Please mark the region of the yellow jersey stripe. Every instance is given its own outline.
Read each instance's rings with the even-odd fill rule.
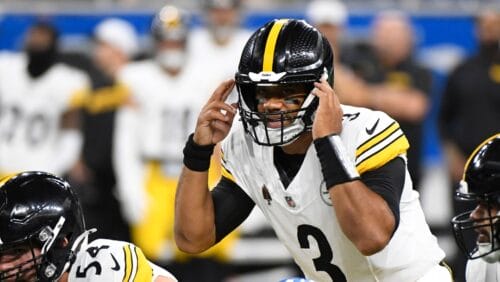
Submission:
[[[137,271],[135,276],[134,281],[151,281],[151,280],[153,276],[153,271],[141,249],[134,246],[133,248],[137,258]]]
[[[233,175],[222,165],[221,168],[221,175],[226,178],[232,181],[232,182],[236,183],[236,181]]]
[[[85,104],[90,94],[88,90],[89,89],[84,88],[86,89],[81,89],[73,92],[70,97],[69,105],[68,105],[70,109],[77,109],[82,108]]]
[[[276,44],[279,33],[284,25],[288,20],[286,19],[282,19],[277,21],[276,21],[270,31],[267,39],[263,57],[263,71],[266,72],[272,72],[273,70],[273,63]]]
[[[132,247],[134,246],[129,244],[129,248],[131,251],[132,265],[131,269],[132,268],[131,276],[130,277],[129,282],[133,282],[137,280],[135,280],[138,269],[136,268],[138,267],[137,260],[137,255],[134,248]]]
[[[128,243],[127,245],[123,247],[124,252],[125,266],[123,281],[124,282],[128,282],[130,277],[132,268],[131,253]]]
[[[398,123],[397,122],[393,122],[386,128],[376,135],[369,139],[359,146],[358,147],[356,151],[356,158],[358,157],[365,152],[388,137],[400,128]]]
[[[496,138],[500,138],[500,134],[496,134],[488,138],[484,141],[478,146],[474,149],[473,153],[468,158],[464,167],[464,171],[462,176],[462,180],[466,179],[465,178],[465,173],[467,168],[472,160],[473,156],[475,156],[478,151],[487,143]]]
[[[409,147],[408,141],[404,134],[401,134],[399,137],[379,150],[375,152],[370,156],[355,166],[360,174],[361,174],[367,171],[379,168],[386,164],[389,161],[393,159],[399,155],[406,152]]]
[[[129,88],[122,84],[115,84],[115,85],[99,89],[88,95],[84,105],[86,110],[92,113],[99,113],[113,110],[118,108],[126,103],[130,96],[130,92]]]

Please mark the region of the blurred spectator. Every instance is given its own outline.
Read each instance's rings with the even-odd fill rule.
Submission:
[[[481,141],[500,131],[500,12],[492,10],[480,12],[476,20],[476,33],[479,45],[478,53],[463,61],[449,76],[441,104],[439,116],[440,129],[443,148],[447,162],[448,168],[454,191],[463,175],[463,171],[467,158]],[[460,201],[454,201],[454,215],[475,208],[472,203]],[[465,256],[456,257],[455,267],[458,278],[464,280],[465,262]],[[466,238],[469,242],[476,239],[472,237]]]
[[[306,13],[307,20],[317,28],[328,40],[334,52],[334,63],[335,67],[334,80],[334,87],[342,103],[359,106],[366,106],[369,102],[369,92],[368,85],[360,78],[354,74],[352,70],[348,66],[341,62],[341,51],[343,47],[349,50],[349,46],[345,46],[343,39],[344,26],[348,18],[348,12],[346,7],[341,1],[335,0],[315,0],[310,2],[307,8]]]
[[[242,28],[241,0],[201,0],[204,22],[204,26],[193,30],[189,37],[188,46],[192,60],[207,69],[202,75],[211,77],[205,79],[206,85],[210,93],[216,88],[217,82],[234,76],[237,69],[237,64],[245,43],[251,34],[248,30]]]
[[[130,91],[128,102],[117,112],[113,159],[117,175],[118,191],[126,218],[132,227],[132,241],[138,245],[148,257],[162,265],[171,264],[170,270],[184,281],[222,281],[225,265],[218,263],[228,255],[224,253],[225,242],[231,242],[231,237],[206,255],[207,259],[194,259],[178,251],[173,240],[173,227],[175,191],[182,164],[182,151],[187,137],[193,131],[197,116],[205,97],[207,90],[201,89],[204,79],[212,70],[203,69],[200,64],[191,60],[187,47],[189,19],[187,13],[172,6],[164,6],[154,18],[151,29],[154,40],[153,58],[130,64],[120,72],[120,79]],[[179,263],[173,265],[174,260]]]
[[[40,21],[33,24],[26,33],[24,49],[22,53],[5,53],[0,55],[0,175],[26,170],[42,170],[57,174],[62,174],[68,171],[77,161],[81,148],[82,140],[79,128],[79,115],[78,110],[83,94],[88,86],[88,79],[85,74],[64,64],[57,62],[58,56],[58,35],[54,26],[47,22]]]
[[[410,143],[410,148],[408,152],[408,165],[415,189],[419,189],[420,179],[420,172],[423,138],[423,123],[429,107],[429,97],[432,86],[432,79],[430,71],[416,63],[413,58],[414,34],[409,18],[401,12],[391,11],[377,14],[372,25],[372,36],[370,46],[358,45],[354,53],[346,57],[355,72],[369,84],[369,93],[368,98],[362,99],[366,102],[365,106],[386,112],[398,121]]]
[[[115,113],[117,108],[124,103],[128,95],[127,89],[117,81],[118,72],[135,56],[138,50],[138,39],[133,26],[124,20],[112,18],[101,21],[94,29],[93,40],[92,59],[85,56],[64,56],[67,62],[81,68],[87,72],[91,79],[91,90],[85,101],[82,113],[82,127],[84,138],[82,155],[78,163],[70,173],[70,180],[79,194],[86,217],[87,225],[97,228],[96,237],[103,237],[130,242],[129,228],[122,215],[119,201],[117,201],[115,187],[116,183],[114,170],[112,166],[111,158]]]

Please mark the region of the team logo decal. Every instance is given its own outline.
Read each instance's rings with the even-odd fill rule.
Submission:
[[[289,207],[294,208],[297,206],[295,202],[291,196],[285,196],[285,199]]]
[[[332,206],[332,202],[328,191],[326,188],[326,185],[324,180],[323,180],[320,185],[319,188],[320,196],[323,202],[329,206]]]
[[[271,196],[269,192],[269,191],[265,185],[263,185],[262,188],[262,192],[263,198],[267,201],[268,205],[270,205],[272,200]]]

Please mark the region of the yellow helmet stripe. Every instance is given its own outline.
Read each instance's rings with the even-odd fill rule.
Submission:
[[[15,176],[17,176],[18,173],[8,173],[4,174],[0,173],[0,187],[4,185],[4,184]]]
[[[282,19],[275,22],[269,33],[266,43],[263,60],[263,71],[266,72],[272,72],[273,70],[273,64],[275,49],[276,44],[279,33],[284,25],[288,20],[289,19]]]
[[[475,148],[473,152],[469,157],[465,164],[463,173],[462,178],[463,181],[465,178],[465,173],[467,168],[472,160],[473,156],[475,156],[478,151],[487,143],[496,138],[500,138],[500,133],[498,133],[490,137],[484,141],[478,146]]]

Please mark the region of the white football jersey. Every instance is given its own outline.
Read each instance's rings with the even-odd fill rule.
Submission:
[[[69,272],[69,282],[76,281],[98,282],[133,281],[154,281],[159,275],[170,278],[174,281],[177,281],[172,274],[148,261],[142,252],[140,248],[131,243],[121,241],[102,239],[98,239],[83,247],[78,253],[75,262],[73,263]]]
[[[124,214],[129,222],[136,223],[140,221],[147,210],[146,203],[147,199],[144,188],[147,171],[146,165],[148,161],[156,161],[162,164],[162,170],[165,176],[177,177],[182,169],[183,149],[189,134],[194,131],[197,117],[210,92],[202,87],[196,74],[200,66],[187,63],[180,74],[174,77],[168,75],[154,59],[129,64],[120,72],[119,79],[130,91],[130,103],[121,107],[117,112],[115,123],[113,157],[121,200],[126,208]]]
[[[57,141],[59,137],[62,114],[70,109],[77,96],[82,94],[88,86],[88,78],[83,72],[62,64],[56,64],[40,77],[34,79],[30,77],[27,71],[27,58],[23,54],[13,53],[0,55],[0,174],[24,170],[42,170],[59,174],[63,171],[52,171],[51,163],[58,155]]]
[[[420,205],[418,193],[412,189],[412,184],[407,171],[400,203],[400,220],[399,225],[388,245],[381,251],[371,256],[363,256],[341,230],[325,184],[315,147],[311,145],[297,174],[286,190],[279,178],[279,174],[273,163],[273,147],[257,145],[244,131],[241,122],[235,122],[230,134],[223,142],[223,174],[239,185],[253,200],[270,222],[279,238],[285,245],[308,278],[318,281],[342,281],[341,276],[350,281],[383,281],[388,282],[415,281],[440,262],[445,255],[438,245],[435,237],[431,234]],[[363,108],[342,105],[344,116],[342,132],[340,136],[348,153],[352,158],[360,174],[381,167],[389,161],[399,156],[405,159],[408,143],[397,122],[384,113]]]
[[[207,28],[198,28],[189,33],[188,46],[190,61],[196,62],[200,69],[204,69],[200,75],[204,77],[203,82],[206,88],[214,90],[220,82],[234,77],[237,70],[243,48],[252,33],[246,29],[238,28],[232,36],[227,44],[223,46],[216,44],[210,32]],[[228,102],[232,103],[237,101],[237,94],[235,90],[227,100]],[[200,46],[204,47],[201,51]]]
[[[500,262],[493,263],[489,263],[479,258],[480,259],[469,260],[467,261],[466,272],[466,282],[500,282]]]
[[[138,143],[137,147],[131,149],[146,159],[166,160],[180,167],[182,163],[182,150],[189,134],[193,132],[197,117],[203,103],[211,93],[202,92],[197,89],[197,80],[190,65],[186,65],[182,72],[175,77],[169,76],[155,61],[149,60],[142,62],[132,63],[124,68],[120,75],[120,81],[126,85],[130,90],[132,105],[125,106],[134,111],[138,126],[123,128],[128,131],[135,131],[134,137]]]

